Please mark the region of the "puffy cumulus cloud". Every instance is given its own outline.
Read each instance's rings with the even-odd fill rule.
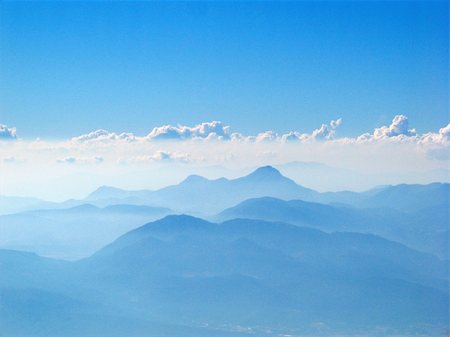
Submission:
[[[305,133],[301,133],[296,131],[292,131],[286,134],[281,135],[279,138],[283,141],[307,141],[305,142],[312,141],[319,141],[330,140],[334,139],[336,130],[342,123],[342,118],[335,120],[331,120],[329,124],[322,124],[320,128],[313,130],[311,134]]]
[[[427,133],[422,136],[420,140],[421,145],[422,144],[436,144],[449,145],[450,143],[450,122],[448,125],[444,127],[439,129],[438,133]]]
[[[16,128],[12,127],[8,127],[7,125],[1,124],[0,125],[0,140],[13,140],[17,138],[16,133]]]
[[[117,133],[107,131],[107,130],[101,129],[94,131],[72,138],[72,141],[77,142],[84,142],[103,141],[107,142],[108,141],[120,140],[125,141],[136,141],[136,136],[131,133],[127,133],[115,134]]]
[[[71,141],[75,143],[92,143],[103,142],[105,143],[113,141],[132,142],[138,141],[142,142],[146,141],[169,140],[214,139],[219,140],[227,140],[242,137],[238,134],[230,134],[229,130],[229,126],[225,126],[221,121],[213,121],[211,122],[205,122],[192,127],[177,125],[179,126],[166,125],[153,128],[151,132],[145,136],[136,136],[136,134],[124,132],[119,134],[101,129],[94,131],[72,138]]]
[[[104,130],[98,130],[72,138],[72,142],[79,143],[79,142],[86,143],[118,141],[132,142],[157,141],[161,140],[170,141],[193,140],[214,140],[239,142],[240,141],[260,142],[281,141],[293,141],[330,140],[334,138],[335,134],[335,129],[342,124],[342,118],[336,120],[332,120],[329,124],[322,124],[322,126],[311,133],[301,133],[296,131],[292,131],[286,134],[279,134],[270,130],[260,133],[254,136],[249,136],[238,133],[231,133],[230,128],[219,121],[206,122],[193,126],[180,126],[166,125],[154,128],[148,135],[140,137],[130,133],[124,133],[118,134]]]
[[[278,139],[279,137],[277,134],[272,131],[266,131],[260,133],[255,137],[255,141],[260,142],[272,141]]]
[[[246,135],[239,133],[231,133],[230,128],[219,121],[206,122],[193,126],[176,126],[168,125],[156,127],[148,134],[144,136],[137,136],[132,133],[124,132],[120,134],[100,129],[72,138],[68,144],[77,145],[81,143],[92,144],[118,142],[123,144],[132,143],[145,144],[151,142],[155,144],[160,140],[172,141],[207,140],[239,142],[279,142],[283,143],[290,142],[306,143],[317,142],[361,143],[385,141],[394,142],[415,142],[422,145],[429,144],[439,144],[444,145],[450,142],[450,124],[442,128],[436,133],[430,132],[419,136],[414,128],[410,128],[408,118],[404,115],[396,115],[389,126],[383,126],[374,129],[372,133],[365,133],[353,138],[336,138],[336,129],[343,124],[342,118],[332,120],[327,124],[323,124],[318,128],[309,133],[305,132],[293,131],[283,134],[279,134],[270,130],[253,135]],[[11,133],[15,135],[15,129],[8,129]],[[1,126],[0,130],[4,130],[6,126]]]
[[[325,124],[322,124],[320,128],[313,131],[311,135],[311,138],[317,140],[328,140],[333,138],[335,133],[334,128]]]
[[[417,135],[416,130],[409,128],[409,122],[407,117],[403,115],[396,115],[389,126],[384,126],[375,129],[372,135],[374,139],[384,139],[392,137],[404,138],[405,137],[413,137]]]
[[[177,126],[167,125],[159,127],[155,127],[146,137],[147,139],[154,140],[173,140],[196,139],[230,139],[229,126],[225,126],[222,122],[218,121],[213,121],[211,122],[205,122],[200,124],[193,127],[185,126]]]
[[[436,133],[429,132],[421,136],[418,143],[426,152],[429,158],[433,159],[442,160],[450,160],[450,124],[449,124],[441,129]]]
[[[287,133],[282,135],[281,138],[282,141],[285,142],[295,141],[300,140],[303,134],[293,131],[291,131]]]
[[[365,133],[355,138],[348,138],[342,139],[346,142],[353,143],[372,143],[376,142],[403,143],[407,142],[415,144],[431,154],[432,153],[439,153],[439,155],[430,155],[431,157],[438,158],[445,158],[446,156],[441,154],[446,152],[450,144],[450,124],[442,128],[440,128],[438,132],[430,132],[423,134],[418,134],[414,128],[410,128],[408,118],[403,115],[396,115],[389,126],[384,126],[374,129],[373,133]]]

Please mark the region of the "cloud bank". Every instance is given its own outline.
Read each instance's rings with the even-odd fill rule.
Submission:
[[[309,132],[291,131],[284,134],[269,130],[253,135],[231,132],[231,127],[219,121],[205,122],[194,126],[168,125],[153,128],[148,134],[140,136],[129,132],[117,133],[101,129],[77,136],[67,140],[55,141],[38,140],[28,141],[16,138],[16,129],[0,124],[0,148],[2,152],[0,160],[6,163],[11,162],[10,158],[22,157],[21,162],[32,163],[37,160],[64,164],[79,165],[112,163],[129,164],[165,162],[200,163],[215,165],[233,162],[237,165],[246,165],[259,164],[262,157],[266,159],[265,164],[271,164],[268,159],[277,161],[303,160],[306,155],[315,157],[309,159],[315,161],[317,156],[326,159],[335,157],[337,153],[347,153],[348,157],[337,164],[348,165],[372,154],[383,157],[383,162],[396,148],[396,157],[408,156],[424,157],[428,160],[448,161],[450,146],[450,124],[441,128],[436,132],[419,133],[410,126],[408,118],[403,115],[396,115],[389,125],[377,127],[371,132],[364,133],[355,137],[339,137],[338,131],[343,122],[341,118],[332,120]]]
[[[450,148],[450,123],[436,131],[420,133],[413,128],[405,115],[396,115],[388,125],[376,127],[371,131],[354,137],[344,137],[339,134],[339,128],[344,122],[339,118],[323,124],[310,132],[292,131],[281,133],[270,130],[251,135],[231,131],[231,127],[219,121],[207,122],[192,126],[169,125],[153,128],[148,134],[138,135],[128,132],[117,133],[106,130],[97,130],[65,140],[49,141],[44,139],[28,140],[16,138],[16,129],[1,125],[0,157],[3,193],[24,195],[26,191],[48,191],[72,197],[71,193],[86,193],[100,184],[137,188],[142,188],[142,184],[161,187],[183,178],[188,174],[203,172],[216,172],[218,177],[228,172],[236,172],[264,165],[280,165],[291,162],[316,162],[358,173],[353,175],[350,180],[355,188],[369,187],[372,179],[374,184],[401,182],[405,172],[415,171],[407,182],[432,181],[447,174]],[[46,186],[56,186],[51,189],[41,187],[46,178]],[[357,177],[368,175],[375,178],[365,178],[359,181]],[[311,182],[299,180],[306,186]]]
[[[207,141],[252,142],[295,142],[300,143],[323,142],[358,143],[385,141],[403,142],[407,141],[422,145],[448,145],[450,141],[450,124],[441,128],[436,132],[429,132],[422,134],[418,134],[415,128],[410,128],[408,118],[403,115],[396,115],[390,125],[376,128],[371,132],[364,133],[354,138],[342,137],[337,137],[336,131],[343,122],[341,118],[331,121],[308,133],[293,131],[282,134],[269,130],[253,135],[246,135],[236,132],[231,133],[231,127],[218,121],[205,122],[191,127],[180,125],[176,126],[168,125],[153,128],[147,135],[139,136],[129,132],[116,133],[101,129],[77,136],[63,142],[67,145],[71,144],[75,146],[82,144],[137,143],[168,141],[178,142],[194,140]],[[0,140],[17,140],[16,129],[0,124]]]
[[[371,132],[364,133],[354,138],[342,137],[337,137],[337,130],[343,123],[342,119],[331,120],[328,124],[324,124],[309,133],[294,131],[281,134],[269,130],[253,135],[246,135],[236,132],[231,133],[231,128],[219,121],[205,122],[191,127],[179,125],[177,126],[167,125],[153,128],[147,135],[140,136],[127,132],[118,134],[104,130],[97,130],[72,138],[69,142],[76,143],[141,142],[176,141],[187,141],[191,140],[210,141],[253,142],[265,143],[270,142],[295,142],[300,143],[323,142],[356,143],[370,143],[387,141],[394,142],[413,142],[419,145],[448,145],[450,137],[450,124],[442,128],[437,132],[430,132],[423,134],[418,134],[415,128],[410,128],[408,118],[403,115],[396,115],[390,125],[378,127]]]

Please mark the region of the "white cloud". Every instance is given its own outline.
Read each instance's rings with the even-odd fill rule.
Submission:
[[[311,135],[312,140],[313,139],[320,140],[328,140],[333,138],[334,136],[334,129],[325,124],[322,124],[320,128],[313,131]]]
[[[175,126],[167,125],[159,127],[155,127],[146,137],[147,139],[154,140],[174,140],[197,139],[230,139],[229,126],[225,126],[222,122],[218,121],[213,121],[211,122],[205,122],[200,124],[193,127],[185,126]]]
[[[17,138],[16,133],[16,128],[12,127],[8,127],[7,125],[1,124],[0,125],[0,140],[13,140]]]
[[[131,133],[127,133],[115,134],[117,133],[107,131],[107,130],[101,129],[94,131],[72,138],[72,141],[77,142],[81,142],[104,141],[104,142],[118,140],[128,141],[132,141],[136,140],[136,136]]]
[[[301,133],[293,131],[291,131],[287,133],[282,135],[281,138],[281,139],[283,142],[298,141],[300,138],[301,140],[302,135]]]
[[[391,137],[405,136],[409,137],[416,136],[416,129],[409,129],[409,122],[407,117],[403,115],[396,115],[389,126],[383,126],[374,130],[373,137],[376,139],[381,139]]]
[[[343,121],[342,122],[342,118],[340,118],[336,120],[332,120],[330,123],[331,128],[334,129],[335,129],[341,125]]]
[[[329,125],[323,124],[319,129],[313,130],[311,134],[294,131],[280,135],[275,132],[270,130],[253,135],[247,136],[240,133],[230,133],[230,127],[225,125],[219,121],[205,122],[191,127],[179,125],[179,126],[166,125],[154,128],[150,133],[145,136],[137,136],[132,133],[123,133],[119,134],[100,129],[71,139],[72,142],[93,143],[100,142],[105,143],[113,141],[138,142],[163,140],[168,141],[196,140],[243,141],[267,142],[270,141],[293,141],[330,140],[334,138],[335,134],[335,129],[342,124],[342,118],[331,121]]]
[[[366,133],[354,138],[345,138],[338,140],[344,143],[373,143],[404,144],[409,143],[415,145],[417,151],[421,151],[426,154],[429,159],[448,160],[450,156],[449,154],[450,148],[450,124],[442,128],[440,128],[438,132],[430,132],[423,134],[418,134],[414,128],[410,128],[408,118],[403,115],[396,115],[389,126],[383,126],[379,128],[375,128],[373,133]]]
[[[277,134],[275,132],[271,131],[266,131],[258,134],[255,138],[256,141],[259,142],[273,141],[278,139],[279,138]]]
[[[155,129],[148,135],[139,136],[129,133],[116,133],[103,130],[98,130],[67,140],[60,141],[38,140],[29,141],[21,139],[13,142],[0,142],[0,148],[3,180],[7,192],[21,194],[17,187],[26,185],[23,180],[32,182],[27,192],[39,191],[43,179],[54,183],[55,194],[58,189],[69,197],[69,193],[62,191],[61,180],[74,191],[89,189],[104,179],[110,179],[112,185],[119,185],[132,179],[138,187],[140,183],[161,185],[160,175],[182,178],[185,173],[195,173],[204,168],[224,168],[237,171],[256,166],[275,165],[295,161],[314,161],[375,176],[389,177],[392,172],[406,172],[412,169],[425,172],[435,172],[446,169],[450,144],[450,124],[434,132],[419,134],[408,125],[406,116],[396,116],[390,125],[380,127],[362,136],[343,138],[336,134],[337,129],[342,123],[341,119],[333,120],[310,132],[294,130],[284,134],[268,131],[253,135],[230,132],[228,127],[219,122],[202,123],[196,126],[167,126]],[[6,163],[20,160],[21,166]],[[175,134],[173,138],[162,136],[171,133]],[[392,178],[388,183],[394,183],[398,178]],[[380,178],[376,183],[384,183]],[[45,178],[41,172],[46,172]]]
[[[340,118],[336,120],[331,120],[329,125],[323,123],[320,128],[313,130],[311,134],[305,133],[301,133],[296,131],[292,131],[286,134],[280,135],[279,139],[283,141],[299,141],[303,142],[333,140],[334,139],[336,130],[342,123],[342,119]]]
[[[427,133],[422,136],[420,140],[421,145],[422,144],[436,144],[449,145],[450,141],[450,124],[448,124],[448,125],[444,127],[439,129],[438,133]]]
[[[268,156],[260,155],[270,153],[272,160],[286,161],[305,160],[315,160],[315,156],[323,155],[324,160],[332,159],[336,163],[338,153],[352,153],[345,160],[349,162],[365,159],[369,163],[367,156],[376,151],[378,156],[391,156],[395,150],[399,159],[405,152],[409,156],[423,156],[436,162],[447,158],[446,152],[450,146],[450,124],[435,132],[419,134],[409,126],[407,117],[399,115],[394,117],[391,125],[378,127],[373,132],[354,137],[337,137],[336,130],[342,123],[342,119],[333,120],[310,132],[291,131],[282,135],[270,130],[253,135],[246,135],[239,133],[230,133],[229,127],[218,121],[207,122],[194,126],[165,126],[154,128],[148,135],[140,136],[129,133],[116,133],[103,130],[97,130],[66,141],[32,141],[18,140],[12,143],[0,142],[3,158],[10,157],[20,158],[23,162],[32,163],[38,160],[42,163],[64,163],[79,167],[97,166],[101,170],[119,163],[133,165],[174,162],[207,165],[240,165],[271,164]]]

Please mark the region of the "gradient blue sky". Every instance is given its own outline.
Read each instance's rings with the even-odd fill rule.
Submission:
[[[352,136],[389,123],[395,114],[405,114],[419,132],[436,130],[448,123],[448,24],[448,3],[442,2],[274,2],[225,3],[181,2],[158,3],[150,2],[1,2],[0,115],[0,122],[17,128],[19,137],[65,138],[100,128],[118,132],[125,131],[145,134],[153,127],[168,123],[192,125],[205,121],[220,120],[232,126],[232,130],[250,134],[269,129],[278,132],[293,130],[310,131],[333,118],[342,117],[344,122],[338,134]]]

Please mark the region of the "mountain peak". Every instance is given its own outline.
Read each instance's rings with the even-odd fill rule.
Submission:
[[[142,233],[155,232],[159,232],[163,231],[167,232],[176,231],[187,231],[201,229],[207,227],[214,225],[213,224],[203,219],[184,214],[171,214],[173,215],[168,215],[163,218],[147,224],[133,230],[125,235],[132,233],[133,235]]]
[[[207,181],[209,180],[199,175],[190,175],[181,183],[195,183]]]
[[[99,187],[87,196],[86,200],[101,198],[105,198],[114,197],[121,194],[126,191],[119,188],[104,185]]]
[[[94,192],[103,192],[116,191],[121,189],[115,187],[106,185],[101,185],[103,186],[99,186]]]
[[[258,168],[253,172],[248,176],[256,177],[267,178],[282,177],[282,175],[278,170],[273,167],[268,165],[269,166],[263,166]]]

